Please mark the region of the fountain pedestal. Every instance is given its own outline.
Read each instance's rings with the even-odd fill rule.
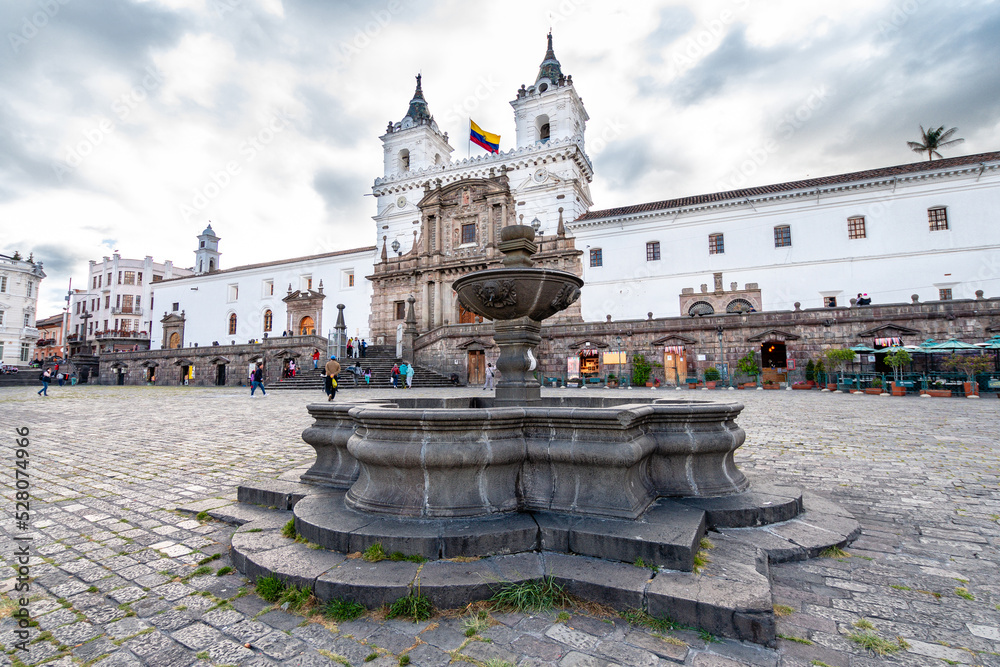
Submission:
[[[530,402],[539,402],[541,397],[540,384],[532,374],[538,364],[532,352],[541,342],[541,323],[528,317],[522,317],[511,320],[498,320],[495,324],[494,340],[502,351],[496,363],[499,375],[495,393],[497,407],[508,406],[522,406]]]

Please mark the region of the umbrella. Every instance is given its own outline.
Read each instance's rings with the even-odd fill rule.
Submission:
[[[849,349],[855,352],[862,353],[872,353],[877,351],[873,348],[860,344],[854,346]]]
[[[963,342],[956,339],[950,339],[941,343],[934,343],[925,348],[930,352],[935,352],[939,351],[944,352],[953,352],[961,350],[982,350],[982,348],[975,345]]]
[[[986,342],[980,343],[975,344],[975,346],[981,349],[1000,350],[1000,336],[997,336]]]

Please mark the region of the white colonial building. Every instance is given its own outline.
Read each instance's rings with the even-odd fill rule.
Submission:
[[[584,135],[588,116],[571,76],[564,75],[554,54],[551,33],[548,37],[548,48],[534,84],[521,87],[511,105],[515,113],[517,147],[508,151],[452,161],[448,134],[440,132],[424,98],[419,74],[415,93],[402,120],[389,125],[383,137],[384,174],[375,180],[373,192],[377,202],[376,243],[392,256],[409,252],[415,242],[420,223],[420,212],[417,205],[429,189],[461,180],[507,175],[515,201],[517,221],[534,225],[542,234],[554,234],[560,219],[571,220],[583,215],[592,204],[589,186],[593,176],[593,167],[585,151]]]
[[[0,254],[0,364],[9,365],[26,365],[32,360],[35,343],[40,338],[36,325],[37,302],[40,282],[45,278],[42,262],[21,259],[16,252],[13,256]]]
[[[240,344],[282,335],[327,335],[335,326],[338,314],[337,305],[343,304],[348,336],[368,338],[368,314],[372,296],[371,283],[364,277],[372,272],[375,246],[247,265],[223,270],[218,269],[218,239],[209,227],[199,238],[198,261],[206,269],[212,261],[213,271],[157,282],[153,289],[154,304],[151,349]],[[209,248],[204,242],[213,240]]]
[[[140,259],[123,258],[116,252],[111,257],[105,256],[101,262],[91,260],[84,288],[73,290],[71,296],[68,340],[74,350],[95,342],[100,349],[127,349],[139,345],[144,348],[148,345],[150,334],[157,323],[151,305],[154,284],[164,280],[193,275],[192,269],[175,267],[172,261],[154,262],[151,256]]]
[[[711,285],[712,274],[721,273],[740,290],[759,291],[760,310],[849,306],[860,292],[877,303],[910,302],[913,294],[920,300],[971,299],[979,290],[990,296],[1000,295],[1000,151],[649,203],[586,213],[566,225],[585,254],[582,311],[584,320],[629,319],[712,313],[706,300],[698,300],[697,294],[719,291],[720,284]],[[737,309],[748,307],[745,299],[732,304]]]

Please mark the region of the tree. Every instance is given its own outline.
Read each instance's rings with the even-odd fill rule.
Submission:
[[[945,367],[956,372],[960,372],[966,375],[968,382],[973,383],[976,375],[987,372],[992,364],[992,360],[984,355],[981,354],[972,356],[966,355],[952,354],[943,364]]]
[[[811,359],[807,361],[805,371],[805,375],[806,381],[816,381],[816,368],[814,363]]]
[[[854,360],[855,356],[855,352],[849,349],[829,349],[824,353],[832,370],[840,373],[840,384],[843,385],[843,368],[844,364]]]
[[[641,387],[644,386],[649,379],[651,371],[651,366],[643,354],[637,353],[633,355],[632,366],[632,385]]]
[[[958,130],[957,126],[945,131],[944,126],[927,130],[920,125],[922,143],[918,142],[908,141],[907,144],[914,152],[921,153],[927,152],[929,161],[936,155],[939,159],[943,157],[937,150],[964,142],[964,138],[950,139]]]
[[[748,354],[738,360],[737,365],[738,370],[745,375],[750,376],[755,382],[760,371],[756,358],[753,352],[749,352]]]
[[[912,358],[908,351],[904,349],[899,349],[894,352],[888,353],[885,358],[885,363],[893,369],[893,379],[896,384],[901,383],[902,377],[902,368],[911,362]]]

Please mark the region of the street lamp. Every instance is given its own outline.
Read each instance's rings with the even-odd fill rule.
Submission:
[[[622,345],[622,340],[621,336],[616,336],[615,341],[617,346],[618,352],[617,360],[618,370],[618,374],[619,388],[624,388],[624,385],[621,368],[622,366],[621,351]]]
[[[392,250],[396,253],[399,254],[401,253],[399,251],[401,246],[398,240],[399,239],[394,239],[394,240],[391,245]]]
[[[728,370],[725,365],[723,346],[723,328],[720,324],[716,329],[719,347],[719,361],[720,371],[722,374],[722,379],[724,383],[728,383]]]

